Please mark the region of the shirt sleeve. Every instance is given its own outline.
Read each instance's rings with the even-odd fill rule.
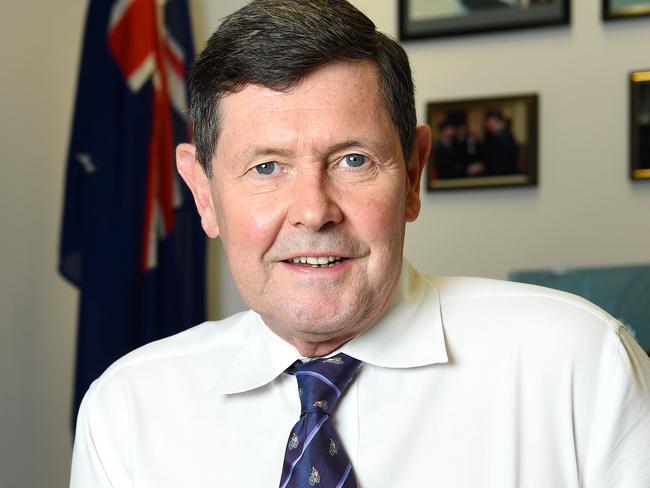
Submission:
[[[599,375],[599,385],[591,439],[585,469],[584,488],[650,488],[650,358],[634,340],[620,323],[614,322],[616,333],[605,339],[602,352],[601,371],[593,373]]]
[[[124,394],[115,388],[100,386],[95,382],[87,392],[82,402],[78,415],[72,461],[70,488],[132,488],[133,484],[129,467],[129,437],[128,412]]]

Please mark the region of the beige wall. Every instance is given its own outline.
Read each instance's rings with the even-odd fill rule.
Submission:
[[[603,25],[600,19],[600,2],[573,2],[573,28],[556,28],[453,40],[409,44],[407,48],[414,66],[420,116],[424,117],[426,100],[532,92],[540,95],[540,186],[536,189],[519,189],[433,194],[425,194],[422,217],[409,228],[406,253],[414,263],[429,273],[444,274],[476,274],[504,278],[510,270],[518,268],[646,262],[650,260],[650,181],[632,184],[627,177],[628,71],[650,67],[646,46],[650,43],[648,20]]]
[[[0,139],[2,174],[0,181],[1,262],[0,291],[0,486],[10,488],[55,487],[64,486],[67,481],[71,439],[70,414],[76,305],[76,293],[56,275],[56,258],[60,209],[62,204],[63,165],[70,126],[73,93],[76,80],[79,45],[85,0],[63,0],[59,2],[4,2],[0,16]]]
[[[574,26],[412,43],[406,46],[413,63],[418,90],[417,107],[422,120],[427,100],[536,92],[540,94],[540,188],[431,194],[423,193],[422,217],[407,230],[406,255],[427,273],[484,275],[503,278],[513,268],[568,265],[650,262],[650,184],[631,184],[627,178],[627,71],[650,67],[646,46],[650,44],[649,20],[603,25],[599,18],[599,3],[574,1]],[[0,49],[3,68],[0,72],[0,136],[4,174],[0,195],[2,227],[0,325],[0,487],[66,486],[68,477],[70,449],[69,416],[75,334],[76,292],[58,277],[55,270],[65,152],[68,137],[86,0],[63,0],[59,2],[7,2],[0,17]],[[243,307],[224,269],[216,243],[211,252],[211,317],[220,317]],[[241,0],[192,0],[196,41],[200,45],[223,16],[245,3]],[[396,34],[395,0],[354,0],[355,4],[370,15],[382,30]]]

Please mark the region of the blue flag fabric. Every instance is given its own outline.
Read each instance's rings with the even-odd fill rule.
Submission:
[[[190,193],[176,173],[173,158],[174,145],[190,138],[186,116],[186,72],[194,56],[187,0],[170,0],[164,3],[154,0],[91,0],[88,9],[72,134],[67,163],[66,187],[61,235],[59,269],[63,276],[80,289],[73,419],[88,387],[113,361],[140,345],[175,333],[205,320],[205,241]]]

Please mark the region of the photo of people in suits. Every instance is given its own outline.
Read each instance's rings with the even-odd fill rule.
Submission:
[[[531,142],[535,135],[531,133],[535,125],[532,120],[535,111],[531,99],[520,99],[488,100],[434,104],[429,105],[429,121],[433,129],[433,148],[430,159],[429,178],[429,189],[475,186],[488,186],[510,184],[528,184],[533,172],[534,146]]]

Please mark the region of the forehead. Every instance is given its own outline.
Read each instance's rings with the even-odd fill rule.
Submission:
[[[230,150],[256,140],[256,143],[269,143],[268,138],[275,143],[297,144],[301,142],[319,144],[335,143],[343,136],[350,138],[369,137],[393,139],[398,136],[387,111],[378,78],[378,69],[374,63],[367,61],[333,63],[312,72],[288,91],[279,91],[257,85],[247,85],[242,91],[225,96],[220,103],[220,140],[217,146],[217,157],[222,149]]]

